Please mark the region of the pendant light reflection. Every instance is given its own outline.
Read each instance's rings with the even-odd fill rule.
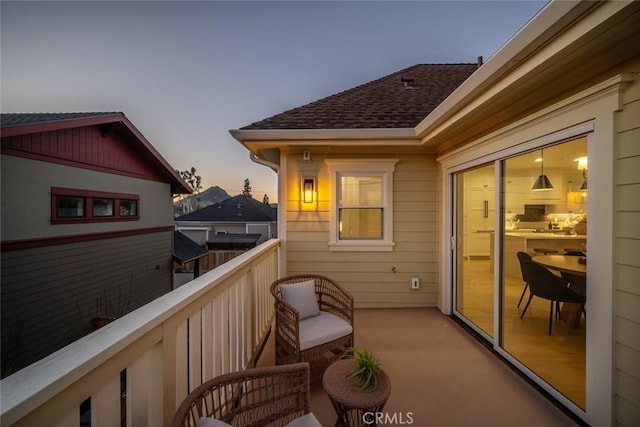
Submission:
[[[544,169],[543,150],[541,150],[541,173],[532,187],[532,191],[548,191],[554,188],[549,179],[544,173]]]
[[[583,182],[579,190],[584,192],[588,191],[587,182],[588,157],[584,156],[577,159],[576,160],[578,163],[578,169],[583,171],[582,172],[584,181]]]

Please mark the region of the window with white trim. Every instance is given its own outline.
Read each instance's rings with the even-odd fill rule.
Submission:
[[[328,165],[331,181],[331,202],[330,239],[329,246],[331,251],[391,251],[394,245],[393,238],[393,173],[398,159],[330,159],[325,161]]]

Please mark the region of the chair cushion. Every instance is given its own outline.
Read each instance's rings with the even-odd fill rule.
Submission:
[[[304,281],[293,284],[286,284],[280,285],[280,290],[283,300],[299,312],[300,320],[319,315],[319,308],[315,291],[315,284],[314,280]]]
[[[232,427],[231,425],[227,423],[213,418],[201,417],[198,424],[198,427]]]
[[[322,427],[322,426],[313,414],[309,413],[292,421],[293,422],[287,423],[285,427]]]
[[[352,325],[343,319],[333,314],[320,310],[319,315],[301,320],[299,325],[300,333],[300,350],[305,350],[337,339],[352,333],[353,331]]]

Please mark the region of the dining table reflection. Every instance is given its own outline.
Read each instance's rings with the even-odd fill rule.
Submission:
[[[587,272],[586,257],[569,255],[539,255],[533,257],[532,261],[545,267],[558,272],[568,280],[570,288],[574,291],[586,296],[586,276]],[[580,326],[580,320],[583,312],[580,304],[570,303],[563,303],[560,315],[561,320],[574,327]]]

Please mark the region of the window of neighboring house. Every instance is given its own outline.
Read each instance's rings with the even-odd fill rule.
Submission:
[[[61,196],[56,198],[56,216],[60,218],[80,218],[84,217],[85,213],[85,198],[81,197]]]
[[[110,217],[114,216],[114,199],[100,198],[92,198],[91,200],[93,216],[96,217]]]
[[[101,222],[139,220],[139,196],[131,194],[102,192],[86,190],[52,187],[51,192],[51,204],[52,208],[51,223]]]
[[[331,179],[331,208],[330,251],[391,251],[394,245],[393,238],[393,173],[398,159],[337,160],[331,159],[326,161],[328,165]]]
[[[137,216],[137,206],[138,200],[119,200],[119,213],[121,217],[128,217],[133,216],[133,217]]]

